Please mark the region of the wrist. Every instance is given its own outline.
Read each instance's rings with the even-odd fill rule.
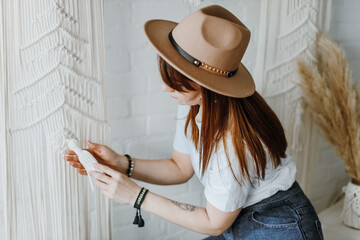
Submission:
[[[128,161],[127,157],[124,156],[119,154],[117,158],[118,160],[119,171],[124,174],[126,175],[126,174],[128,167]]]
[[[133,224],[139,225],[137,226],[139,227],[144,227],[145,223],[145,222],[142,217],[141,212],[141,206],[146,196],[149,191],[149,190],[143,187],[138,194],[136,199],[134,203],[134,208],[138,209],[137,210],[136,215],[134,219]]]
[[[144,200],[146,196],[149,191],[147,188],[143,187],[139,189],[134,202],[133,203],[134,208],[140,209]]]

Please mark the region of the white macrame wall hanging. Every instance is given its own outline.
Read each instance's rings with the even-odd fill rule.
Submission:
[[[0,239],[111,239],[111,202],[95,188],[94,192],[89,191],[88,178],[80,175],[63,160],[64,153],[67,148],[66,140],[72,138],[78,139],[83,149],[85,140],[108,144],[108,126],[106,122],[104,83],[103,9],[103,2],[99,0],[9,0],[0,2],[1,64],[1,107],[0,206]]]
[[[257,89],[277,114],[284,127],[288,143],[288,151],[297,166],[297,180],[307,194],[310,194],[313,169],[317,139],[317,134],[311,120],[311,114],[304,105],[300,88],[295,84],[299,78],[296,68],[296,58],[300,56],[303,57],[309,61],[313,61],[312,50],[323,19],[323,10],[325,2],[330,6],[331,2],[324,0],[262,0],[261,7],[259,38],[259,44],[255,74],[255,78]],[[326,11],[326,25],[328,25],[330,11]]]

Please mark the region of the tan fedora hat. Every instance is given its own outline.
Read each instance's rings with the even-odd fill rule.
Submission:
[[[213,91],[228,96],[242,98],[252,95],[255,91],[255,83],[250,73],[241,62],[243,56],[250,40],[250,32],[246,26],[236,17],[230,12],[221,6],[215,5],[210,5],[194,12],[186,17],[179,23],[166,20],[156,19],[150,20],[145,23],[144,28],[145,33],[150,42],[155,48],[159,55],[173,67],[187,77],[200,85]]]

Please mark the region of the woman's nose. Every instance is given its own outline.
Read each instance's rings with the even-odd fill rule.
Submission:
[[[162,83],[161,87],[163,91],[170,92],[174,92],[174,89],[173,89],[164,83]]]

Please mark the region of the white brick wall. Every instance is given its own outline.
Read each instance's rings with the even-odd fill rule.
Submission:
[[[216,3],[228,8],[248,26],[252,33],[252,38],[244,58],[245,65],[252,71],[255,64],[259,19],[260,0],[245,1],[247,0],[207,1],[198,6],[192,6],[182,0],[159,0],[155,1],[139,0],[105,0],[105,30],[107,91],[109,119],[112,129],[111,133],[112,147],[120,153],[128,153],[139,158],[152,159],[171,157],[173,137],[175,130],[175,119],[177,106],[176,102],[161,90],[161,80],[156,61],[156,52],[148,42],[143,32],[143,24],[150,19],[166,19],[178,22],[188,14],[203,6]],[[192,239],[201,239],[206,236],[185,229],[146,212],[143,213],[146,224],[146,228],[140,229],[132,223],[136,210],[131,206],[126,206],[114,203],[114,210],[113,235],[114,239]],[[197,178],[193,177],[188,183],[175,186],[158,186],[144,183],[137,181],[139,185],[148,187],[151,191],[171,199],[200,206],[205,206],[205,199],[203,195],[203,187]]]
[[[105,33],[108,88],[108,105],[110,122],[113,127],[112,133],[113,147],[121,153],[129,153],[140,158],[159,158],[171,156],[173,135],[175,128],[175,119],[176,103],[160,90],[161,81],[156,64],[156,52],[147,42],[142,29],[143,23],[149,19],[155,18],[179,21],[188,14],[203,6],[213,4],[219,4],[230,10],[248,26],[252,33],[252,38],[244,58],[245,65],[253,72],[255,60],[258,37],[260,6],[261,0],[249,1],[243,0],[209,1],[205,0],[200,6],[192,6],[182,0],[159,0],[155,1],[137,0],[105,0]],[[318,152],[311,198],[318,212],[327,207],[348,179],[345,174],[343,165],[330,146],[320,139],[318,146]],[[330,35],[342,45],[345,49],[354,72],[354,76],[360,77],[360,71],[357,67],[360,62],[360,18],[356,17],[360,9],[360,0],[333,0],[332,17]],[[141,237],[148,239],[201,239],[204,235],[197,234],[167,222],[155,216],[145,215],[147,219],[152,220],[151,225],[141,230],[130,224],[134,214],[132,207],[122,206],[115,203],[114,216],[114,239],[137,239]],[[158,186],[138,183],[161,195],[177,200],[200,205],[205,203],[205,199],[202,193],[202,186],[194,176],[190,182],[179,186]]]

